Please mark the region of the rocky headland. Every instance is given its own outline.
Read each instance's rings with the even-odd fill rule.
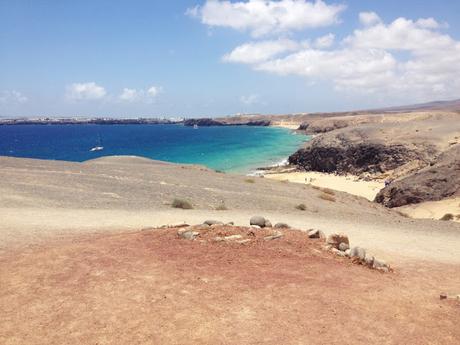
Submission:
[[[313,117],[300,125],[299,130],[314,137],[300,149],[289,157],[289,163],[299,170],[332,173],[342,175],[352,174],[364,179],[376,179],[386,181],[387,185],[374,200],[388,207],[398,207],[410,204],[439,200],[460,195],[460,113],[456,111],[441,111],[437,110],[358,115],[351,116]]]

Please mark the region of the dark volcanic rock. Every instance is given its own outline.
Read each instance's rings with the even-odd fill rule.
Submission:
[[[218,121],[214,120],[210,118],[200,118],[198,119],[190,119],[184,120],[184,125],[187,126],[195,126],[193,125],[202,126],[223,126],[224,124]]]
[[[230,117],[227,121],[226,119],[217,120],[209,118],[201,118],[197,119],[190,119],[184,120],[184,126],[193,126],[195,125],[204,127],[209,126],[240,126],[244,125],[251,126],[268,126],[272,123],[267,120],[260,120],[240,121],[232,122]]]
[[[375,201],[389,207],[398,207],[410,204],[420,203],[426,201],[436,201],[453,196],[460,195],[460,147],[448,151],[439,158],[437,163],[432,166],[423,169],[400,180],[394,182],[380,191],[376,196]]]
[[[300,168],[310,171],[329,172],[327,173],[335,172],[341,174],[350,173],[359,175],[364,172],[375,173],[384,172],[388,170],[394,169],[406,163],[408,158],[416,155],[402,145],[394,145],[386,146],[381,144],[365,143],[359,144],[344,145],[344,147],[332,146],[310,146],[299,150],[289,157],[289,163],[296,165]]]

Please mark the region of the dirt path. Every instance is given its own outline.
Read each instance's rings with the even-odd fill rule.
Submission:
[[[112,231],[120,232],[138,230],[144,228],[179,223],[198,224],[207,219],[215,219],[227,222],[232,221],[239,225],[248,225],[249,219],[256,213],[249,211],[174,210],[176,209],[154,211],[146,210],[131,211],[125,210],[37,209],[10,209],[0,208],[0,218],[2,222],[0,229],[0,249],[4,249],[13,244],[25,244],[60,236],[67,236],[80,233],[90,233]],[[298,229],[307,230],[312,228],[321,229],[327,234],[335,232],[344,232],[348,234],[353,244],[367,248],[370,252],[383,257],[387,260],[394,262],[412,259],[460,264],[460,232],[448,229],[443,229],[444,222],[432,222],[435,226],[431,230],[420,228],[416,222],[397,227],[392,224],[379,224],[373,220],[359,219],[343,219],[323,217],[319,214],[310,214],[266,212],[256,212],[270,219],[273,223],[280,222],[285,222]]]
[[[5,345],[24,344],[241,344],[410,344],[415,341],[421,344],[455,344],[460,337],[460,330],[457,326],[460,321],[459,304],[454,301],[439,301],[439,291],[454,292],[460,284],[460,266],[442,265],[407,265],[393,273],[384,274],[352,263],[321,250],[318,240],[310,240],[302,233],[285,231],[282,240],[255,242],[248,245],[179,240],[174,229],[117,234],[85,235],[65,240],[56,240],[47,244],[9,252],[0,258],[0,274],[2,278],[2,293],[0,297],[0,343]],[[216,234],[229,234],[234,232],[216,229]]]

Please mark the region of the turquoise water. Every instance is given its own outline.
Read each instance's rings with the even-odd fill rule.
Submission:
[[[258,167],[276,164],[294,152],[308,137],[296,134],[289,130],[281,128],[240,126],[222,127],[201,127],[197,129],[180,125],[16,125],[14,126],[0,126],[0,155],[44,159],[75,161],[83,161],[109,155],[133,155],[171,162],[201,164],[213,169],[229,172],[247,173]],[[104,146],[104,150],[91,152],[91,147]]]

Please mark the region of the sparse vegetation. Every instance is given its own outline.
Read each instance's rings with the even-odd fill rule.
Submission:
[[[334,196],[323,192],[324,193],[319,196],[319,198],[320,198],[327,201],[336,202],[336,198]]]
[[[255,179],[251,178],[246,178],[244,181],[247,183],[255,183]]]
[[[445,214],[442,218],[441,216],[440,220],[445,221],[450,221],[454,219],[454,215],[450,213]]]
[[[297,209],[303,211],[305,211],[307,208],[305,204],[298,204],[298,205],[294,207]]]
[[[181,199],[175,198],[177,199],[174,199],[171,205],[173,208],[188,209],[193,209],[193,208],[192,204],[189,201]]]
[[[223,202],[217,206],[216,209],[216,210],[221,211],[228,210],[228,209],[224,202]]]

